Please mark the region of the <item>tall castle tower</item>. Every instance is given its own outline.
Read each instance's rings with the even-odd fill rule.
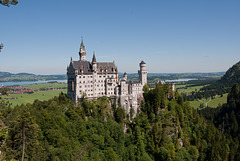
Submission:
[[[147,76],[146,63],[143,61],[141,61],[140,65],[139,63],[140,69],[138,72],[139,74],[139,79],[142,85],[145,86],[143,85],[147,84]]]
[[[97,63],[95,55],[95,51],[93,54],[92,62],[92,66],[93,72],[96,72],[97,70]]]
[[[86,54],[85,47],[83,41],[83,39],[80,46],[79,57],[80,55],[80,61],[86,61]]]

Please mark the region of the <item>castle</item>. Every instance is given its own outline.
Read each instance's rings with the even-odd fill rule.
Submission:
[[[83,97],[87,97],[89,99],[96,99],[103,96],[114,98],[118,99],[122,107],[125,109],[126,113],[130,113],[131,107],[136,115],[139,106],[141,102],[139,101],[142,97],[143,91],[143,87],[147,82],[147,76],[146,63],[143,61],[140,62],[140,70],[138,71],[139,77],[139,81],[128,81],[126,72],[124,73],[123,78],[119,78],[117,68],[114,61],[112,62],[97,62],[94,52],[93,57],[91,62],[86,60],[86,53],[84,44],[82,39],[79,53],[80,59],[77,61],[73,61],[71,57],[70,65],[67,67],[68,85],[67,97],[72,98],[76,103],[82,99]]]

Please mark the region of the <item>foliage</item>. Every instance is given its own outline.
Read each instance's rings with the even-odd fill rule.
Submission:
[[[1,42],[0,47],[0,53],[2,48],[3,50],[3,44]]]
[[[219,105],[219,107],[214,109],[212,108],[207,108],[200,111],[198,112],[201,114],[206,118],[212,121],[218,129],[224,133],[224,134],[229,136],[229,135],[233,138],[234,142],[233,146],[236,148],[232,149],[231,148],[231,153],[236,154],[235,156],[235,160],[239,160],[240,158],[240,146],[239,148],[240,131],[240,88],[238,84],[234,84],[227,98],[227,103],[223,104],[224,105]],[[230,157],[234,158],[234,155]]]
[[[9,88],[5,87],[7,88],[1,88],[0,90],[0,94],[4,95],[8,95],[8,93],[7,93],[9,90]]]
[[[69,99],[63,93],[56,97],[47,101],[43,101],[35,100],[33,104],[17,106],[13,109],[3,102],[0,105],[0,117],[2,121],[2,129],[0,132],[1,144],[1,157],[6,160],[20,160],[23,149],[23,136],[25,136],[25,150],[24,159],[29,160],[130,160],[223,160],[229,160],[237,155],[234,149],[239,146],[230,138],[223,135],[212,123],[208,122],[190,107],[189,103],[183,101],[182,96],[176,92],[171,91],[168,84],[163,85],[157,85],[154,90],[145,91],[143,101],[140,110],[141,112],[129,121],[126,116],[125,110],[116,106],[116,100],[103,97],[96,100],[84,100],[77,106]],[[23,135],[23,126],[25,129],[25,135]]]
[[[0,0],[0,4],[2,4],[2,5],[10,7],[10,5],[14,5],[18,4],[18,1],[16,0]]]

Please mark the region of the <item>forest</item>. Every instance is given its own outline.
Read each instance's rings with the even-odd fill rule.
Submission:
[[[77,106],[62,93],[58,97],[45,101],[35,100],[33,104],[22,105],[11,108],[7,102],[1,101],[0,106],[0,122],[1,160],[106,160],[199,160],[240,160],[239,151],[239,144],[236,137],[216,128],[212,122],[199,115],[197,111],[190,107],[189,103],[184,101],[182,96],[176,92],[171,91],[168,84],[157,85],[155,89],[149,90],[148,86],[144,86],[144,98],[140,110],[133,119],[133,109],[128,116],[120,106],[118,100],[114,100],[106,97],[102,97],[96,100],[84,100]],[[229,99],[231,103],[232,97],[229,93]]]
[[[219,130],[220,131],[227,136],[231,136],[235,143],[239,145],[240,135],[240,88],[238,84],[236,84],[238,83],[234,84],[227,98],[227,103],[224,104],[215,108],[209,108],[209,107],[199,111],[199,113],[205,117],[207,119],[214,123],[214,124]],[[238,148],[238,152],[240,151],[238,146],[236,149]]]

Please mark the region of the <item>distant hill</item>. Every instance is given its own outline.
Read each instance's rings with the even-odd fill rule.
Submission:
[[[213,72],[209,73],[148,73],[148,81],[159,79],[163,80],[167,80],[184,79],[193,79],[202,80],[209,79],[216,80],[221,78],[225,73],[226,72]],[[138,78],[138,74],[136,73],[127,73],[128,75],[128,79],[136,79]],[[120,78],[123,74],[124,73],[119,73]]]
[[[30,81],[47,80],[58,80],[67,79],[67,76],[65,75],[37,75],[29,73],[19,73],[15,74],[7,72],[0,72],[0,82],[9,81]]]
[[[221,79],[217,81],[210,85],[203,88],[201,90],[208,91],[216,90],[221,93],[225,93],[229,92],[234,83],[240,84],[240,61],[234,65],[223,75]]]

